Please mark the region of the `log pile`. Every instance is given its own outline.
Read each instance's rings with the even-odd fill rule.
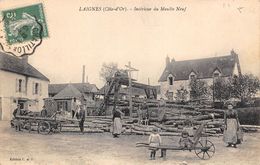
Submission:
[[[160,136],[180,136],[183,130],[186,130],[192,136],[199,126],[204,123],[207,123],[203,132],[203,135],[214,136],[220,137],[223,133],[224,127],[224,122],[223,118],[224,110],[218,109],[211,109],[207,107],[203,106],[190,106],[186,105],[166,104],[166,106],[162,108],[158,108],[155,103],[149,103],[150,121],[149,125],[143,125],[139,123],[137,112],[132,118],[128,117],[124,117],[122,121],[123,123],[123,134],[149,135],[152,131],[153,128],[157,128],[160,132]],[[90,130],[93,130],[93,132],[112,132],[112,116],[86,116],[85,127]],[[242,126],[244,131],[256,131],[260,126]],[[159,111],[164,111],[162,120],[159,120]]]

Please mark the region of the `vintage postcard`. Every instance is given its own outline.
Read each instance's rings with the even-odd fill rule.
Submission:
[[[260,16],[260,0],[219,0],[215,1],[197,0],[72,0],[55,1],[47,0],[0,0],[0,165],[141,165],[145,164],[180,165],[220,165],[224,164],[255,165],[260,162]]]

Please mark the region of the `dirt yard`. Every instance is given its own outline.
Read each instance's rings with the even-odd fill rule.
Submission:
[[[146,142],[149,136],[130,135],[132,136],[123,135],[119,138],[112,138],[111,134],[106,133],[100,134],[89,134],[79,135],[79,133],[66,133],[47,135],[41,135],[36,133],[20,132],[15,132],[15,130],[10,128],[9,122],[0,121],[0,165],[13,164],[24,164],[28,165],[32,164],[41,165],[104,165],[110,164],[115,165],[126,165],[130,164],[137,165],[149,164],[178,165],[182,164],[195,165],[212,165],[210,164],[219,165],[227,164],[246,165],[253,165],[260,164],[260,133],[245,134],[243,144],[236,148],[226,148],[222,141],[222,137],[209,139],[215,144],[216,150],[215,155],[209,160],[200,160],[193,151],[171,151],[167,152],[167,160],[162,160],[159,156],[160,153],[158,151],[156,160],[149,160],[149,151],[144,148],[135,148],[135,142]],[[164,143],[168,144],[171,143],[177,145],[179,137],[162,137]]]

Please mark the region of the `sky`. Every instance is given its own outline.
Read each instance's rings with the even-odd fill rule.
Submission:
[[[173,58],[177,61],[182,60],[203,58],[228,55],[232,49],[239,55],[240,62],[243,73],[252,73],[260,77],[260,19],[259,8],[260,2],[256,0],[249,1],[239,0],[221,1],[223,0],[212,1],[200,0],[195,2],[191,1],[176,1],[164,0],[160,1],[128,0],[122,1],[110,0],[106,1],[100,0],[95,1],[89,0],[75,0],[71,1],[65,0],[50,1],[12,0],[0,0],[0,10],[25,6],[38,3],[43,3],[45,15],[48,27],[49,37],[43,39],[43,43],[39,46],[34,54],[29,57],[29,62],[50,79],[50,83],[73,83],[82,81],[82,66],[86,65],[86,73],[88,77],[88,82],[96,84],[99,88],[104,84],[99,76],[102,64],[112,62],[118,63],[120,68],[125,69],[125,66],[130,60],[133,67],[137,68],[139,71],[134,74],[134,78],[143,83],[147,83],[149,77],[151,85],[158,85],[158,80],[164,69],[166,56]],[[79,8],[90,7],[94,6],[103,7],[113,7],[120,6],[129,8],[127,12],[113,12],[79,11]],[[161,7],[179,7],[186,8],[185,12],[181,11],[129,11],[135,7],[144,7],[148,8]]]

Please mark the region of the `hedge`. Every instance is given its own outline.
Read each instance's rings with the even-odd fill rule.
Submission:
[[[245,125],[260,125],[260,107],[249,107],[245,108],[237,108],[239,120],[240,122],[240,124]]]

